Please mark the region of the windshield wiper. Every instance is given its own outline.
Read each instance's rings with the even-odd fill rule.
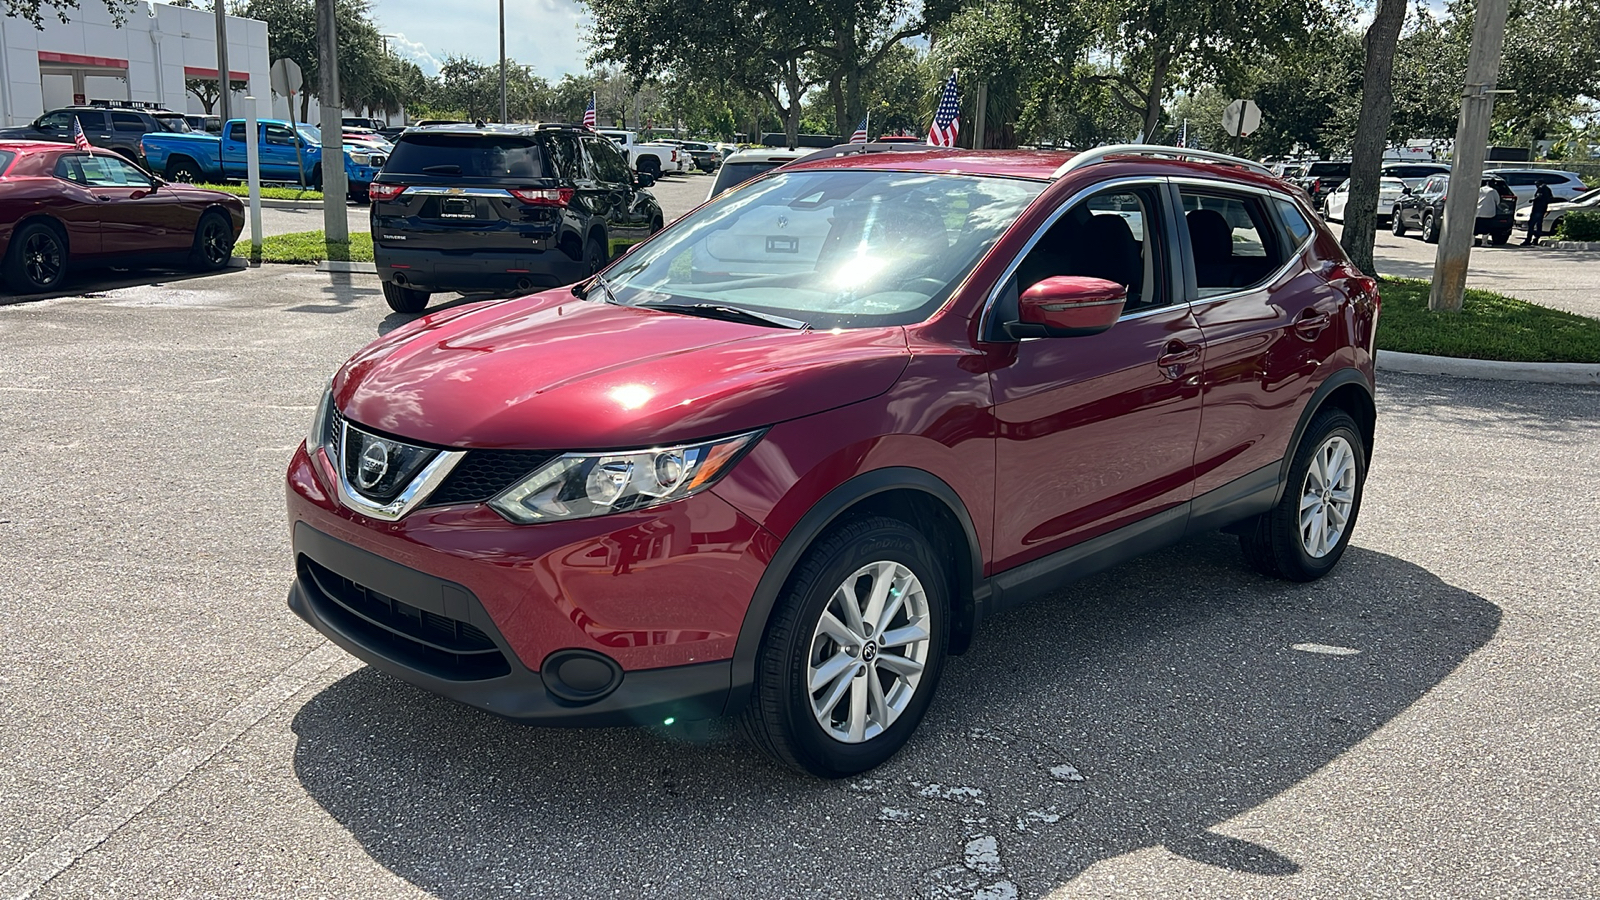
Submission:
[[[809,323],[799,320],[755,311],[723,304],[701,302],[684,304],[666,303],[645,303],[637,304],[640,308],[656,309],[722,320],[742,322],[749,324],[798,330],[809,328]]]
[[[586,301],[596,286],[603,292],[605,301],[614,305],[621,305],[618,301],[608,282],[601,275],[596,274],[591,279],[588,285],[579,296]],[[574,294],[578,286],[574,285]]]

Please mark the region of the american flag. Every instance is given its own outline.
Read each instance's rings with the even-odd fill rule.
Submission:
[[[956,75],[953,71],[945,85],[929,132],[928,143],[934,146],[954,147],[959,130],[959,98],[957,90]]]
[[[597,122],[595,96],[592,94],[589,102],[583,116],[583,125],[591,129],[595,128]]]
[[[81,127],[81,123],[77,117],[74,117],[73,143],[78,150],[91,151],[91,145]]]
[[[863,144],[868,142],[868,125],[870,117],[870,110],[851,136],[849,143],[854,144]]]

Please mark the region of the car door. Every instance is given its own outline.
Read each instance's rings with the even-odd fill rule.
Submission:
[[[621,152],[611,142],[584,134],[582,142],[590,173],[595,182],[594,197],[595,208],[601,212],[606,221],[610,243],[609,252],[613,257],[648,236],[649,221],[642,213],[637,190],[630,170]]]
[[[144,172],[121,158],[109,154],[76,154],[76,164],[83,174],[84,184],[96,202],[99,213],[102,254],[106,256],[131,257],[151,253],[168,253],[189,248],[193,238],[194,216],[171,191],[161,192]]]
[[[92,259],[101,256],[100,202],[89,190],[77,162],[78,153],[62,153],[57,159],[52,173],[56,184],[58,197],[49,207],[67,231],[69,251],[72,259]]]
[[[1262,189],[1174,179],[1187,221],[1185,263],[1190,305],[1206,349],[1202,418],[1195,458],[1196,515],[1211,507],[1205,497],[1233,498],[1242,486],[1276,483],[1278,468],[1299,413],[1316,384],[1316,377],[1339,351],[1341,328],[1349,305],[1339,271],[1319,264],[1315,271],[1306,264],[1316,235],[1308,211],[1284,196]]]
[[[289,126],[275,123],[261,123],[261,129],[259,151],[263,178],[290,181],[297,180],[297,159],[296,136]]]
[[[1175,222],[1163,179],[1131,179],[1088,191],[1068,200],[1038,234],[1001,288],[982,327],[995,350],[990,374],[996,421],[995,562],[997,571],[1030,561],[1179,506],[1190,500],[1195,446],[1200,423],[1200,383],[1204,361],[1202,336],[1174,278]],[[1047,276],[1082,274],[1127,284],[1130,296],[1118,323],[1103,333],[1084,337],[1008,339],[1003,323],[1015,320],[1018,293]]]

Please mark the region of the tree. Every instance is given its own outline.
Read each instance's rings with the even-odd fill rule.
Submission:
[[[79,0],[3,0],[3,7],[0,12],[7,16],[14,16],[25,20],[42,30],[44,17],[50,15],[64,23],[70,21],[69,11],[80,9]],[[119,25],[124,21],[128,12],[135,4],[135,0],[99,0],[111,13],[115,23]]]
[[[219,85],[219,79],[199,78],[190,78],[185,80],[185,87],[186,91],[196,96],[202,103],[205,114],[211,115],[220,96]],[[230,79],[230,89],[235,92],[242,92],[248,90],[248,81]]]
[[[1376,275],[1373,259],[1381,163],[1388,136],[1393,101],[1392,80],[1393,63],[1400,32],[1406,16],[1406,0],[1377,0],[1376,14],[1366,33],[1361,112],[1355,134],[1348,194],[1341,243],[1354,264],[1365,273]]]
[[[375,98],[380,101],[373,106],[385,106],[384,90],[375,79],[386,73],[404,75],[401,71],[387,64],[380,33],[371,19],[369,0],[334,0],[339,54],[340,95],[343,101],[359,108]],[[313,0],[246,0],[239,13],[243,16],[260,20],[268,25],[270,59],[291,58],[301,66],[308,88],[319,83],[320,74]],[[303,122],[308,115],[311,90],[302,92],[300,117]]]
[[[863,87],[890,52],[908,38],[926,33],[956,15],[960,0],[842,0],[815,0],[816,28],[814,39],[816,65],[821,73],[834,108],[832,132],[841,136],[850,135],[864,114]]]

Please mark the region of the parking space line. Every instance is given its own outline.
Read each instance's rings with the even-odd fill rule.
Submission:
[[[292,664],[182,747],[177,748],[100,805],[51,837],[40,847],[0,875],[0,898],[7,900],[26,900],[170,791],[278,707],[340,661],[348,658],[337,646],[324,642]]]

